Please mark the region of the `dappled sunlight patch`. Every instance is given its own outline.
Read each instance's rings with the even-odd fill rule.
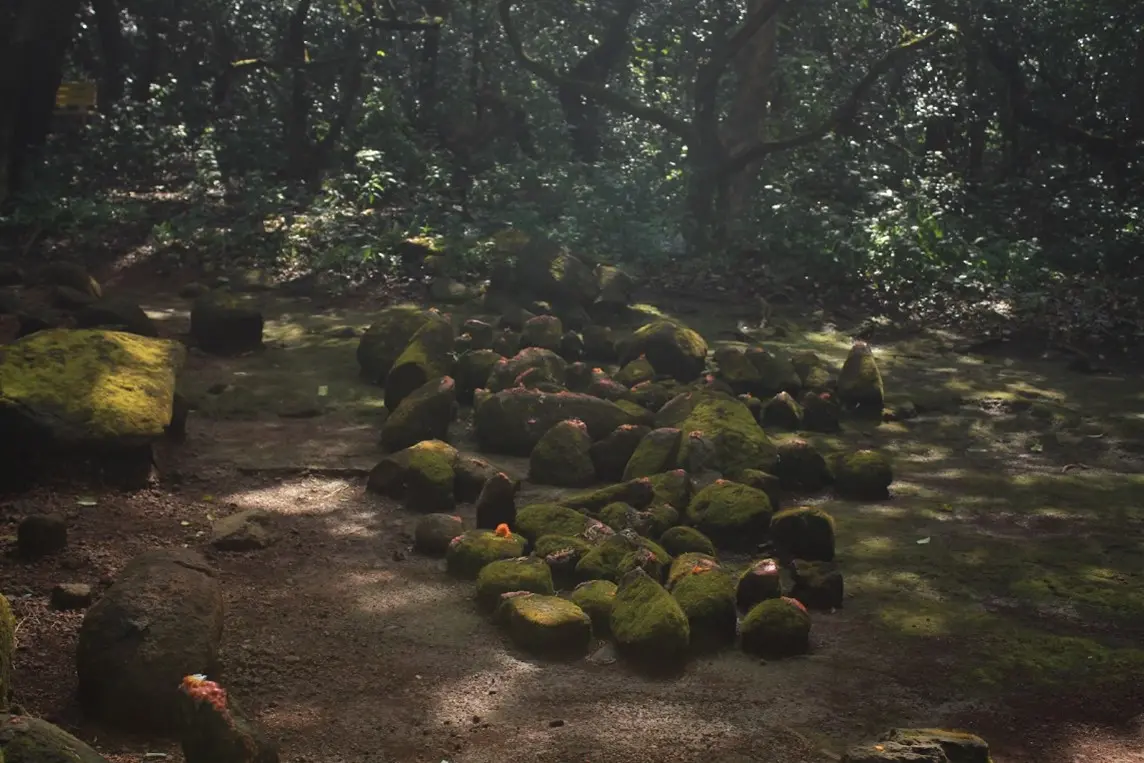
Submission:
[[[211,497],[212,502],[231,503],[240,509],[258,508],[283,514],[320,516],[330,514],[338,510],[337,501],[332,500],[340,496],[351,498],[356,487],[355,483],[341,479],[302,478],[295,480],[284,481],[279,484],[234,492],[221,496]]]
[[[846,553],[847,557],[880,557],[895,553],[897,541],[887,536],[867,536],[855,540],[850,543]]]
[[[456,724],[467,724],[475,714],[485,719],[495,719],[503,706],[540,681],[545,668],[542,664],[518,659],[509,653],[498,650],[487,650],[485,662],[493,663],[485,668],[451,681],[444,682],[433,690],[427,698],[427,712],[430,719],[437,723],[448,722]],[[495,692],[489,692],[490,687],[495,687]]]
[[[882,609],[879,613],[880,622],[886,627],[901,635],[916,637],[937,637],[951,635],[951,627],[948,615],[936,607],[907,608],[899,606],[891,606]]]

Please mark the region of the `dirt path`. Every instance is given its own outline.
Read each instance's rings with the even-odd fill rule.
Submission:
[[[27,513],[56,509],[69,516],[69,552],[33,565],[0,563],[0,583],[20,618],[16,689],[19,703],[90,740],[115,763],[140,760],[145,751],[183,760],[175,744],[110,736],[85,724],[73,705],[75,636],[82,614],[48,612],[45,597],[54,582],[109,583],[127,558],[149,547],[184,544],[202,548],[212,519],[245,508],[264,508],[277,514],[281,540],[267,551],[210,555],[222,573],[228,606],[222,682],[283,746],[283,760],[301,763],[560,763],[830,761],[847,745],[896,725],[972,724],[987,729],[997,763],[1120,763],[1144,760],[1142,726],[1110,723],[1112,711],[1093,719],[1050,698],[1067,686],[1080,704],[1109,688],[1113,672],[1134,680],[1144,676],[1132,650],[1107,646],[1132,631],[1141,612],[1140,547],[1133,539],[1122,556],[1106,540],[1143,526],[1136,499],[1141,483],[1118,431],[1083,443],[1085,469],[1060,471],[1081,456],[1068,437],[1085,437],[1080,426],[1058,427],[1054,441],[1012,412],[967,413],[903,431],[898,424],[850,434],[847,442],[879,445],[894,453],[900,464],[895,500],[873,505],[827,502],[839,522],[840,556],[849,591],[845,610],[815,616],[812,655],[764,664],[733,651],[693,663],[681,679],[657,682],[632,674],[605,649],[574,663],[534,662],[511,648],[472,602],[472,585],[448,579],[439,562],[409,552],[414,517],[399,506],[364,493],[361,473],[378,459],[371,393],[352,382],[352,343],[328,340],[342,314],[301,329],[289,319],[271,322],[272,348],[264,356],[221,362],[196,356],[187,371],[193,391],[225,384],[275,393],[228,404],[226,390],[192,419],[188,443],[160,455],[167,479],[157,488],[130,496],[67,487],[27,495],[0,508],[7,528]],[[1117,608],[1094,635],[1088,610],[1066,607],[1073,595],[1102,597],[1117,590]],[[1065,682],[1026,708],[1016,704],[1020,678],[1032,670]],[[886,358],[887,378],[914,383],[964,370],[931,362],[912,369]],[[313,418],[281,418],[279,406],[305,404],[320,385],[331,389]],[[1139,695],[1116,695],[1115,713],[1129,719],[1144,711]],[[1091,642],[1101,649],[1077,654],[1090,672],[1075,675],[1070,650]],[[1060,571],[1050,564],[1064,537],[1070,555]],[[998,395],[1018,385],[1001,370]],[[1049,612],[1031,631],[1028,614]],[[1093,578],[1098,561],[1113,579]],[[79,496],[97,498],[97,506],[78,506]],[[520,460],[502,465],[521,475]],[[997,615],[997,601],[1013,604]]]

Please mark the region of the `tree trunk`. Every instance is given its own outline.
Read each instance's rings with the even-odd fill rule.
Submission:
[[[975,43],[967,41],[965,45],[965,100],[968,111],[966,170],[967,179],[976,179],[980,177],[984,162],[987,121],[985,115],[985,101],[981,96],[981,79],[980,75],[981,57],[979,49]]]
[[[15,10],[12,28],[0,37],[0,167],[0,203],[3,203],[22,188],[31,159],[42,147],[50,129],[56,94],[61,81],[64,60],[73,35],[82,0],[23,0]]]
[[[95,24],[99,42],[100,60],[99,98],[101,110],[106,111],[122,97],[124,90],[125,48],[116,0],[92,0],[92,7],[95,17]]]
[[[308,167],[312,160],[310,148],[309,122],[310,104],[308,93],[308,74],[305,68],[305,25],[312,0],[301,0],[290,15],[283,54],[284,63],[290,67],[291,86],[284,117],[285,166],[282,173],[288,178],[302,179],[308,175]]]

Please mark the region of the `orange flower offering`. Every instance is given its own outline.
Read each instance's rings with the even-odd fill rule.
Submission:
[[[227,708],[227,691],[216,682],[208,680],[204,675],[198,674],[184,676],[180,687],[188,696],[199,702],[206,702],[220,712],[225,712]]]
[[[508,524],[504,523],[500,523],[496,528],[494,532],[497,536],[507,538],[511,537],[512,534]]]
[[[795,606],[806,614],[807,610],[801,601],[790,597],[782,597],[783,600]]]

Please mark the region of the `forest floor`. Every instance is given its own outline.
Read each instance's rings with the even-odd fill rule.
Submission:
[[[877,446],[895,458],[896,479],[891,500],[868,504],[813,497],[838,519],[839,561],[848,586],[843,610],[814,616],[812,654],[765,664],[734,650],[695,661],[681,678],[661,682],[636,675],[604,649],[577,663],[539,662],[517,653],[472,603],[472,584],[447,578],[439,562],[410,552],[414,516],[395,503],[365,493],[363,475],[376,461],[380,390],[360,383],[347,326],[362,329],[384,302],[322,306],[263,293],[267,350],[230,360],[190,354],[183,390],[201,406],[189,419],[187,442],[159,453],[163,477],[157,486],[133,495],[57,485],[0,505],[6,535],[27,512],[57,510],[70,522],[68,552],[31,565],[0,559],[0,589],[11,596],[19,622],[15,686],[17,703],[83,737],[114,762],[183,758],[172,742],[114,736],[85,724],[73,702],[76,635],[83,614],[49,611],[46,593],[59,581],[107,585],[131,555],[160,545],[205,548],[211,521],[241,508],[274,511],[282,539],[265,551],[208,554],[221,571],[227,606],[223,685],[282,745],[283,760],[299,763],[660,763],[836,760],[844,747],[895,726],[959,726],[987,737],[997,763],[1144,763],[1144,391],[1139,374],[1079,375],[1056,362],[961,355],[954,338],[926,332],[875,345],[891,399],[927,400],[940,413],[810,439],[825,448]],[[742,317],[719,303],[661,301],[655,308],[688,321],[712,341],[726,336]],[[803,325],[773,349],[807,348],[839,363],[851,341],[828,326]],[[188,304],[159,289],[136,295],[169,336],[186,332]],[[526,461],[482,455],[518,477],[526,477]],[[470,441],[464,416],[450,438],[463,447]],[[545,491],[526,485],[523,503]]]

